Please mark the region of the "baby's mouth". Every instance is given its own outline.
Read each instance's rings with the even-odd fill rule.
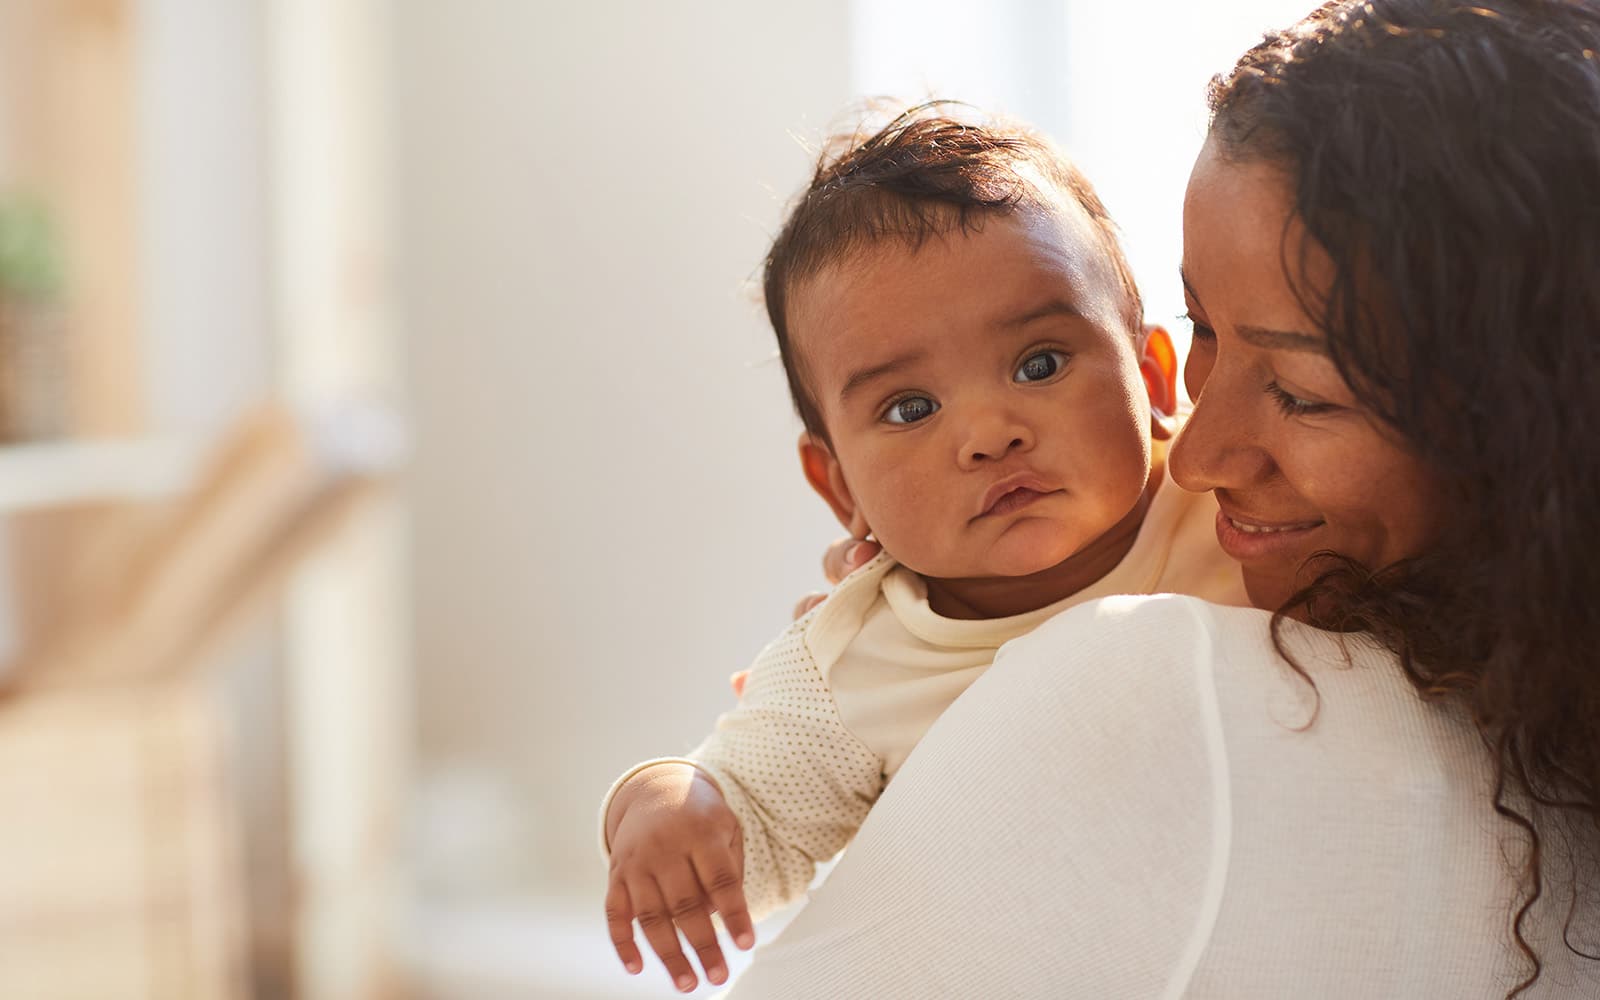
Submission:
[[[993,515],[1002,515],[1014,512],[1028,506],[1046,496],[1064,492],[1035,473],[1022,471],[1003,478],[990,485],[980,500],[977,513],[972,517],[973,521]]]
[[[1027,487],[1018,487],[1000,496],[984,513],[987,515],[1004,515],[1020,510],[1050,494]]]
[[[1020,510],[1057,493],[1065,493],[1061,490],[1039,490],[1033,486],[1013,486],[1012,490],[1007,490],[991,502],[978,517],[1002,517],[1007,514],[1015,514]]]

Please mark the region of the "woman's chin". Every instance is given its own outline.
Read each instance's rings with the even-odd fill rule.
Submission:
[[[1297,582],[1298,574],[1292,569],[1281,567],[1253,567],[1246,565],[1241,568],[1245,591],[1252,605],[1256,608],[1276,612],[1286,604],[1289,600],[1308,580],[1301,577]],[[1304,618],[1304,608],[1294,608],[1287,613],[1290,618],[1300,619]]]

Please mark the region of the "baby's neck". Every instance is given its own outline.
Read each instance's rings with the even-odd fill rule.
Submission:
[[[1152,473],[1136,505],[1119,522],[1082,549],[1061,562],[1042,571],[1022,577],[925,578],[930,609],[946,618],[970,620],[1002,618],[1037,610],[1067,598],[1096,583],[1116,568],[1133,546],[1154,495],[1162,480],[1159,465]]]

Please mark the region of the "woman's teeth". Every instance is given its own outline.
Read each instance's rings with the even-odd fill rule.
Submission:
[[[1273,526],[1264,526],[1245,524],[1229,518],[1230,524],[1236,529],[1243,533],[1252,534],[1281,533],[1286,531],[1301,530],[1315,526],[1314,523],[1308,523],[1295,525]]]

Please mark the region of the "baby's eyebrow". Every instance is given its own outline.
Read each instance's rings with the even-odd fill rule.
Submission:
[[[1082,319],[1087,319],[1082,310],[1073,303],[1064,299],[1052,299],[1051,301],[1011,319],[1004,320],[1001,325],[1011,327],[1021,327],[1037,320],[1057,316],[1065,316]]]
[[[844,402],[852,393],[871,381],[903,369],[923,360],[926,356],[926,351],[915,351],[891,359],[881,363],[857,370],[846,379],[839,393],[840,402]]]

